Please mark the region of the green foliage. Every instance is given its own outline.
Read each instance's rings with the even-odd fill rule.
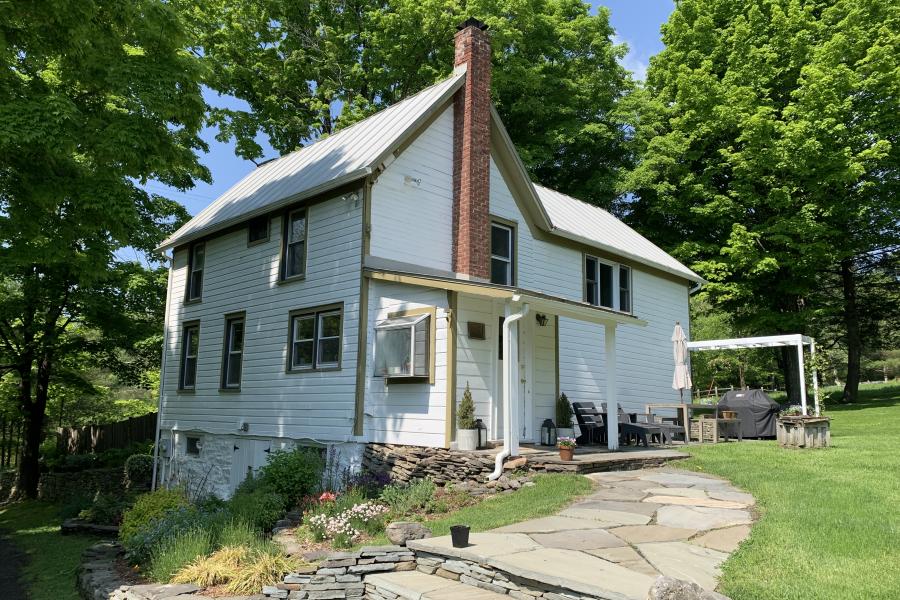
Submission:
[[[227,507],[228,511],[236,518],[252,524],[258,531],[270,531],[274,525],[281,517],[285,510],[287,502],[284,496],[265,486],[260,486],[250,489],[238,489],[228,502]]]
[[[47,439],[41,447],[41,455],[43,459],[43,467],[52,472],[75,472],[88,469],[120,467],[124,466],[130,457],[135,455],[146,456],[152,449],[152,442],[139,442],[130,444],[125,448],[110,449],[102,452],[70,455],[60,453],[55,439]]]
[[[497,108],[533,177],[591,202],[608,204],[613,197],[616,169],[629,161],[623,147],[625,132],[613,111],[616,99],[632,86],[628,73],[618,62],[626,53],[625,45],[614,43],[608,9],[601,7],[593,15],[590,5],[577,0],[512,0],[464,2],[457,0],[362,2],[336,9],[333,4],[312,2],[301,11],[289,0],[275,0],[262,4],[249,0],[208,0],[175,3],[193,24],[199,48],[210,71],[210,87],[248,102],[250,109],[212,108],[212,120],[220,129],[219,139],[235,139],[237,154],[253,160],[263,155],[256,136],[261,134],[283,155],[355,122],[381,108],[390,105],[449,75],[453,65],[453,37],[458,23],[475,14],[489,25],[493,51],[492,95]]]
[[[213,541],[209,531],[201,528],[190,528],[184,531],[179,532],[168,538],[160,540],[152,549],[147,575],[154,581],[167,582],[171,580],[175,574],[193,562],[211,553],[213,549]]]
[[[270,542],[263,536],[255,524],[238,516],[232,516],[220,524],[214,531],[214,542],[217,547],[240,547],[252,550],[265,550],[269,548]]]
[[[460,402],[457,414],[457,429],[468,430],[475,429],[475,408],[470,388],[467,381],[466,387]]]
[[[436,489],[434,482],[429,478],[417,480],[409,484],[397,483],[386,486],[381,493],[379,500],[388,505],[395,515],[410,515],[417,512],[427,512],[434,500]]]
[[[280,495],[288,502],[297,502],[300,498],[312,494],[320,489],[325,464],[320,452],[313,448],[297,447],[288,451],[274,451],[270,453],[266,465],[261,468],[257,477],[262,485]]]
[[[167,512],[177,509],[187,508],[190,503],[181,489],[159,489],[139,496],[132,507],[123,516],[119,534],[119,538],[127,549],[132,539],[144,529],[163,518]]]
[[[573,416],[571,405],[565,393],[561,393],[556,403],[556,427],[565,429],[573,427],[572,415]]]
[[[127,489],[148,484],[152,478],[153,456],[149,454],[133,454],[126,459],[124,467],[124,479]]]
[[[105,494],[98,492],[89,506],[87,506],[78,513],[78,517],[92,523],[106,525],[118,525],[121,521],[124,513],[132,504],[133,498],[116,494]]]

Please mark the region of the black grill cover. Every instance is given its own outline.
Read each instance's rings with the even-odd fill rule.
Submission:
[[[719,413],[724,410],[735,411],[741,422],[741,429],[743,437],[747,438],[770,437],[776,436],[776,419],[780,410],[779,404],[770,399],[764,391],[757,389],[749,390],[734,390],[724,393],[718,404]]]

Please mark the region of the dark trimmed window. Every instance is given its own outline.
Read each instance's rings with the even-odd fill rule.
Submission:
[[[621,265],[619,267],[619,310],[626,312],[631,312],[631,268]]]
[[[499,223],[491,223],[491,282],[496,284],[510,286],[514,285],[514,263],[513,228]]]
[[[240,389],[242,368],[242,360],[244,343],[245,319],[242,314],[226,318],[225,329],[225,336],[223,350],[223,361],[221,379],[221,388],[226,389]]]
[[[289,343],[287,371],[298,372],[322,369],[340,368],[342,329],[342,308],[333,306],[292,312],[290,319]]]
[[[248,223],[248,246],[249,246],[268,241],[269,237],[269,225],[270,221],[268,216],[263,216],[252,219]]]
[[[287,279],[304,276],[306,267],[306,245],[308,229],[307,208],[290,211],[285,219],[283,252],[282,259],[282,279]]]
[[[197,364],[199,348],[199,323],[184,324],[182,336],[181,363],[179,383],[179,389],[186,390],[193,390],[196,384],[197,370]]]
[[[202,297],[203,279],[203,275],[205,263],[205,244],[201,243],[193,244],[190,249],[188,270],[187,297],[187,301],[199,301]]]
[[[631,312],[631,269],[625,266],[607,262],[587,254],[584,258],[584,301],[593,305],[627,312]]]

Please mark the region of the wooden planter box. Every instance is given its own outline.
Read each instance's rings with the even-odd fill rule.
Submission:
[[[777,418],[777,439],[780,445],[784,447],[807,448],[822,448],[830,446],[830,417],[786,416]]]

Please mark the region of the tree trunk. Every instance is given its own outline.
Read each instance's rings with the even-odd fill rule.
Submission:
[[[855,402],[858,398],[862,346],[857,299],[856,279],[851,259],[846,259],[841,262],[841,274],[844,302],[844,321],[846,332],[847,351],[848,355],[847,362],[847,379],[844,387],[843,402]]]
[[[50,368],[51,356],[44,354],[39,362],[36,381],[34,383],[34,398],[22,407],[25,418],[25,441],[22,458],[19,469],[18,493],[32,499],[37,498],[40,475],[40,448],[44,435],[44,425],[46,418],[46,409],[49,392]],[[30,393],[31,382],[29,376],[29,397]],[[24,394],[20,400],[24,400]]]

